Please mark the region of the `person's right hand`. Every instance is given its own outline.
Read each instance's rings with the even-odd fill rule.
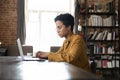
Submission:
[[[48,54],[50,53],[46,52],[39,51],[36,53],[36,57],[41,58],[48,58]]]

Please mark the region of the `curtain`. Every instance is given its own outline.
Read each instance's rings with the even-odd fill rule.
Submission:
[[[22,46],[24,43],[25,45],[26,33],[25,20],[24,7],[24,0],[18,0],[17,3],[17,9],[18,19],[17,32],[17,38],[20,38]]]

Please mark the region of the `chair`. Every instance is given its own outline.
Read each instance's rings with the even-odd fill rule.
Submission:
[[[6,56],[19,56],[18,46],[16,45],[10,45],[9,47],[8,45]],[[32,46],[24,45],[26,46],[22,46],[24,55],[27,55],[27,53],[33,53],[33,46]]]
[[[96,74],[96,67],[97,65],[95,61],[94,61],[90,63],[91,72],[95,74]]]
[[[57,52],[60,48],[60,46],[51,46],[50,49],[51,52]]]

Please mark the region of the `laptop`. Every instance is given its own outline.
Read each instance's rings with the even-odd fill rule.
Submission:
[[[18,48],[20,55],[20,56],[23,61],[45,61],[46,59],[37,58],[32,56],[31,57],[29,56],[25,56],[23,53],[23,51],[20,39],[18,37],[17,42]]]

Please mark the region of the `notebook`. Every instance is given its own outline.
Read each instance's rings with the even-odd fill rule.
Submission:
[[[17,44],[20,55],[20,56],[23,61],[45,61],[47,59],[43,59],[34,57],[30,56],[32,57],[28,56],[25,56],[23,53],[23,51],[20,39],[18,37],[17,42]]]

